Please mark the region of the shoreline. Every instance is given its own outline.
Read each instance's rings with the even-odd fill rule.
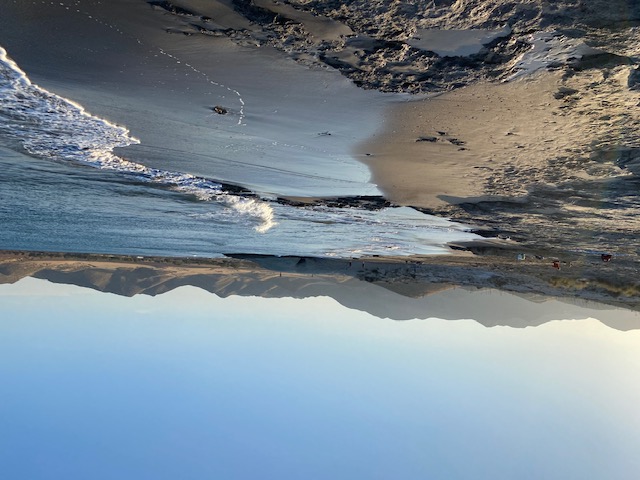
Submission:
[[[466,249],[449,255],[401,257],[382,257],[372,256],[349,259],[243,254],[232,254],[218,258],[114,255],[106,254],[22,251],[0,250],[0,283],[13,283],[23,277],[31,276],[43,270],[69,273],[86,269],[98,269],[111,272],[109,278],[119,272],[137,272],[143,275],[138,279],[143,282],[162,274],[164,282],[161,292],[171,285],[178,286],[181,278],[194,276],[201,282],[209,275],[221,275],[229,281],[239,281],[243,278],[262,279],[312,279],[324,278],[333,282],[352,280],[374,284],[407,297],[422,297],[449,288],[494,289],[515,294],[594,302],[640,312],[640,282],[628,280],[640,277],[640,264],[629,259],[617,258],[605,263],[596,255],[575,256],[570,259],[530,254],[519,260],[518,249],[489,245],[459,246]],[[110,284],[105,280],[101,285],[105,286]],[[553,267],[557,260],[558,268]]]
[[[515,248],[503,256],[513,257],[515,252],[570,262],[609,253],[634,265],[640,248],[636,225],[637,190],[634,181],[640,122],[637,112],[638,93],[630,90],[632,50],[562,62],[507,83],[490,82],[514,73],[517,56],[532,46],[516,27],[508,36],[481,47],[482,55],[456,58],[440,57],[425,49],[407,50],[413,60],[434,65],[448,62],[450,69],[440,83],[454,89],[432,98],[400,102],[384,114],[384,127],[354,156],[345,151],[365,123],[367,132],[390,103],[380,92],[366,91],[355,86],[376,87],[376,83],[358,83],[348,68],[355,68],[385,82],[380,91],[412,77],[406,59],[398,63],[376,58],[378,54],[395,55],[410,38],[376,40],[364,30],[345,36],[334,11],[326,11],[319,29],[318,18],[265,1],[261,8],[271,12],[263,26],[255,10],[243,12],[215,2],[211,11],[200,11],[201,2],[184,0],[182,10],[140,4],[107,8],[96,5],[68,14],[56,5],[38,7],[55,15],[51,21],[64,32],[42,56],[43,35],[23,43],[23,30],[5,29],[2,41],[10,44],[8,49],[39,83],[42,78],[87,106],[89,111],[140,129],[146,143],[115,150],[137,155],[142,164],[181,173],[185,154],[193,155],[186,171],[232,185],[250,185],[254,194],[238,187],[233,193],[246,196],[276,193],[279,185],[292,191],[272,195],[284,205],[325,204],[374,210],[391,204],[410,207],[466,225],[479,234],[511,239]],[[75,44],[78,32],[89,35],[88,44],[106,50],[100,69],[90,53],[78,52],[71,57],[56,54]],[[283,46],[297,39],[293,25],[308,26],[309,38],[330,32],[330,38],[319,38],[290,50]],[[331,44],[322,61],[336,70],[319,70],[317,62],[304,62],[299,48],[310,54]],[[265,71],[266,90],[250,82],[255,71]],[[219,103],[230,110],[228,116],[211,115],[211,105]],[[15,4],[8,7],[19,18],[27,18],[28,8]],[[379,187],[366,181],[367,164],[385,196],[378,196]],[[365,28],[369,22],[365,12],[351,12]],[[334,196],[319,195],[323,182],[331,187]],[[454,78],[463,71],[468,75],[464,89]],[[93,30],[107,33],[114,44],[109,46]],[[224,143],[226,159],[210,153]],[[148,62],[128,69],[131,58]],[[281,24],[270,21],[280,15],[290,19]],[[379,61],[378,70],[365,68],[370,61]],[[35,27],[42,17],[28,17]],[[427,77],[414,84],[432,85]],[[288,137],[303,124],[295,139]],[[192,91],[173,91],[179,85]],[[489,66],[495,74],[483,76]],[[457,26],[472,30],[472,23]],[[179,148],[159,152],[168,145]],[[132,46],[130,57],[121,55]],[[246,54],[235,64],[238,52]],[[299,85],[312,78],[313,85]]]
[[[362,90],[332,69],[298,63],[272,46],[238,42],[225,36],[177,32],[190,17],[167,12],[146,2],[127,5],[120,2],[113,5],[87,5],[77,11],[68,12],[58,4],[40,6],[41,16],[33,17],[26,6],[9,4],[0,44],[34,83],[45,89],[79,104],[90,114],[125,127],[140,143],[115,148],[113,153],[150,168],[194,175],[261,194],[276,196],[360,196],[379,195],[377,188],[368,182],[369,170],[349,154],[351,148],[378,128],[378,119],[389,100],[384,93]],[[31,30],[44,33],[24,42],[24,28],[16,28],[7,21],[12,16]],[[75,48],[79,34],[87,47],[70,56],[65,53]],[[53,42],[49,37],[47,27],[61,30]],[[101,51],[101,62],[97,62],[90,48]],[[217,114],[214,109],[218,104],[225,109],[226,114]]]

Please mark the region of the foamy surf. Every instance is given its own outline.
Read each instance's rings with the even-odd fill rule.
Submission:
[[[101,169],[128,175],[135,175],[137,179],[169,188],[193,196],[202,201],[215,201],[223,204],[238,213],[256,219],[259,223],[254,230],[263,233],[275,226],[273,211],[269,204],[258,199],[236,196],[225,192],[221,184],[189,174],[155,169],[125,159],[114,154],[113,149],[140,143],[126,128],[112,123],[89,113],[79,104],[48,91],[32,83],[26,74],[8,55],[5,49],[0,46],[0,136],[20,146],[31,155],[58,161],[67,161],[85,164]]]
[[[108,205],[92,204],[87,208],[113,219],[114,225],[94,223],[89,230],[71,229],[65,232],[62,247],[56,238],[35,238],[37,248],[84,250],[88,244],[94,250],[129,252],[208,255],[238,252],[267,254],[348,257],[361,254],[381,255],[447,254],[446,242],[470,239],[475,235],[466,232],[467,227],[430,216],[409,208],[387,208],[380,210],[322,205],[303,207],[280,204],[276,200],[234,194],[226,191],[219,182],[189,174],[152,168],[116,155],[113,149],[139,143],[127,129],[90,114],[77,104],[34,85],[2,49],[0,55],[0,145],[44,159],[88,165],[103,171],[110,171],[134,180],[134,184],[141,181],[185,194],[211,205],[188,202],[166,206],[166,196],[158,199],[143,197],[135,201],[126,195],[108,200]],[[24,239],[19,232],[27,230],[29,216],[18,216],[5,234],[24,249]],[[63,205],[55,206],[65,211],[64,198],[79,198],[72,193],[56,192],[55,196]],[[42,221],[53,229],[58,227],[55,218],[44,215]],[[103,191],[90,191],[98,198],[106,198]],[[75,183],[80,192],[89,187]],[[112,214],[113,204],[122,209]]]

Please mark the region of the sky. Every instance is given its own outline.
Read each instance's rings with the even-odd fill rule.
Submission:
[[[301,300],[234,297],[223,299],[193,287],[183,287],[156,297],[140,296],[129,298],[33,279],[24,279],[12,285],[0,285],[0,467],[6,478],[45,479],[73,478],[112,479],[292,478],[317,479],[593,478],[626,479],[640,476],[640,461],[636,455],[640,442],[640,332],[612,330],[595,319],[559,319],[534,328],[484,327],[472,320],[448,321],[433,318],[398,322],[347,309],[326,296]]]

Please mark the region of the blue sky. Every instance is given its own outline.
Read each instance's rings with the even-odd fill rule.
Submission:
[[[640,404],[640,331],[615,331],[594,320],[551,322],[535,328],[484,327],[472,321],[427,320],[396,322],[349,310],[324,296],[304,300],[229,297],[225,299],[188,286],[154,298],[143,296],[128,298],[25,278],[14,285],[0,285],[0,467],[6,478],[42,479],[315,478],[445,479],[458,478],[636,478],[640,472],[640,422],[636,407]]]

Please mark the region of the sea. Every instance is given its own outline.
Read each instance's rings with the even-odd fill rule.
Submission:
[[[82,105],[35,85],[4,48],[0,48],[0,162],[3,174],[0,178],[0,247],[10,249],[214,257],[234,253],[347,257],[361,255],[402,255],[447,253],[446,242],[476,239],[466,226],[425,214],[408,207],[391,207],[374,210],[354,207],[310,206],[293,206],[280,203],[274,196],[231,192],[219,181],[185,172],[153,168],[113,153],[116,148],[141,144],[124,126],[116,125],[87,111]]]

